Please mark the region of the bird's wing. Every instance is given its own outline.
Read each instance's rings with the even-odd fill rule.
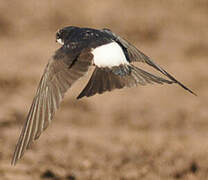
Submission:
[[[87,72],[93,58],[93,56],[90,52],[90,50],[86,49],[83,51],[74,59],[70,52],[65,51],[60,48],[56,53],[54,57],[50,60],[46,67],[43,75],[40,81],[36,94],[34,98],[30,109],[25,123],[21,133],[13,156],[12,163],[14,166],[18,160],[23,156],[24,152],[30,145],[34,140],[38,138],[43,131],[47,128],[60,104],[66,91],[70,88],[73,83],[81,77]]]
[[[145,85],[149,83],[156,83],[161,84],[165,83],[169,84],[173,83],[173,82],[154,75],[147,72],[139,68],[129,64],[127,65],[123,65],[111,67],[112,68],[106,67],[96,67],[87,85],[86,86],[77,98],[81,98],[85,96],[89,97],[94,95],[97,93],[101,94],[107,91],[110,91],[114,89],[120,89],[126,87],[132,87],[138,85]]]
[[[151,60],[151,58],[146,55],[142,52],[140,51],[134,46],[128,42],[128,41],[117,35],[108,29],[103,29],[103,31],[107,33],[122,47],[124,52],[127,57],[127,59],[131,62],[137,61],[138,62],[142,62],[147,64],[151,66],[155,69],[162,73],[163,74],[175,83],[176,83],[186,90],[195,95],[196,95],[193,91],[188,88],[183,84],[177,80],[175,78],[162,68]]]

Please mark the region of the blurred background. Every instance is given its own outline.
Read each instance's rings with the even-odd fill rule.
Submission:
[[[208,44],[208,0],[175,1],[171,0],[156,1],[152,0],[125,0],[104,1],[82,0],[70,1],[66,0],[58,1],[53,0],[37,1],[6,1],[0,0],[0,49],[1,55],[0,78],[0,179],[7,180],[50,179],[68,180],[83,179],[87,180],[102,179],[116,179],[123,180],[144,179],[153,180],[158,179],[162,180],[175,179],[207,179],[208,175],[208,96],[207,92],[208,72],[207,68]],[[108,28],[120,35],[134,44],[157,63],[198,94],[197,98],[176,85],[168,85],[162,86],[158,85],[140,86],[129,89],[117,90],[77,101],[76,97],[88,81],[89,76],[85,77],[69,90],[51,125],[25,154],[14,168],[9,164],[21,129],[35,93],[39,81],[45,66],[55,50],[61,47],[55,41],[55,34],[58,29],[68,25],[97,28]]]

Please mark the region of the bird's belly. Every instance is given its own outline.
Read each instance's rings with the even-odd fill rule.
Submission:
[[[116,42],[111,42],[113,43],[106,44],[98,47],[92,50],[92,53],[94,56],[93,60],[95,65],[99,67],[109,67],[118,66],[122,64],[129,64],[122,49]]]

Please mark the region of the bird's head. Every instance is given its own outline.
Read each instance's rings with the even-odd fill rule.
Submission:
[[[59,44],[64,45],[64,44],[68,39],[69,41],[69,39],[71,35],[73,30],[74,31],[76,29],[78,29],[78,27],[72,26],[67,26],[69,27],[65,27],[63,28],[58,30],[56,34],[56,42],[61,43]]]

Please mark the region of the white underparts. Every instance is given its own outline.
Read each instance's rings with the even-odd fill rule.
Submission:
[[[62,46],[64,43],[60,37],[58,40],[57,38],[57,42],[61,44]]]
[[[106,44],[98,47],[92,50],[92,54],[94,55],[94,59],[93,60],[95,65],[99,67],[109,67],[118,66],[122,64],[129,64],[122,49],[116,42],[111,42],[113,43]]]

